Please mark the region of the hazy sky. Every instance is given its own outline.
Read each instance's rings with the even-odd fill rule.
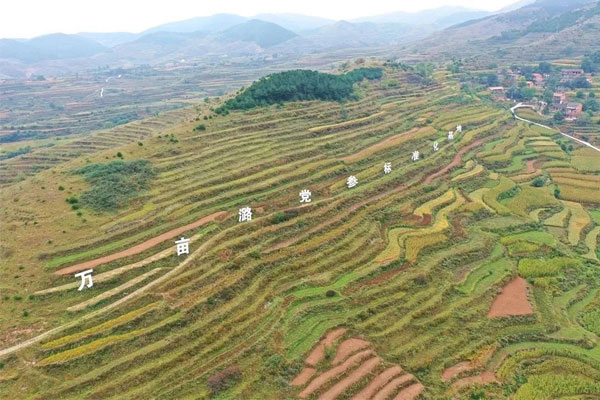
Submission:
[[[44,0],[5,0],[0,11],[0,38],[13,37],[30,37],[53,32],[75,33],[83,31],[105,32],[116,31],[138,32],[153,26],[168,22],[199,16],[205,16],[217,13],[232,13],[245,16],[250,16],[260,13],[296,13],[323,17],[339,20],[399,11],[415,11],[447,5],[458,5],[466,7],[490,10],[497,10],[517,0],[402,0],[398,1],[382,0],[357,1],[289,0],[198,0],[194,1],[186,0]]]

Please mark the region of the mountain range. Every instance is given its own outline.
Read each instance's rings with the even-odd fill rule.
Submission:
[[[419,54],[428,57],[509,55],[516,58],[570,56],[574,52],[589,51],[595,45],[599,23],[598,3],[588,0],[523,0],[495,13],[458,7],[444,7],[412,13],[401,12],[360,18],[349,21],[337,21],[294,14],[261,14],[251,18],[230,14],[218,14],[208,17],[198,17],[156,26],[139,33],[118,32],[102,33],[86,32],[78,34],[51,34],[27,40],[19,39],[0,39],[0,77],[23,77],[26,71],[38,73],[61,71],[70,72],[79,68],[92,68],[96,66],[127,67],[142,64],[157,64],[185,60],[219,60],[224,57],[281,58],[348,49],[368,49],[389,47],[395,55]]]

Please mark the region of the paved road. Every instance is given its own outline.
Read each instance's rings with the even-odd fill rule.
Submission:
[[[556,130],[562,135],[568,138],[577,142],[593,149],[600,152],[600,148],[594,146],[589,143],[562,132],[558,130],[545,125],[528,120],[520,117],[514,113],[517,108],[533,108],[532,106],[521,104],[523,103],[519,103],[510,109],[513,115],[516,119],[542,127],[551,130]]]

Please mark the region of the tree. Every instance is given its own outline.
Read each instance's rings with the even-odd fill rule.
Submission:
[[[520,98],[525,100],[529,100],[533,98],[535,96],[536,92],[537,91],[533,88],[527,87],[522,87],[519,91]]]
[[[532,181],[532,186],[536,187],[540,187],[544,186],[544,179],[542,177],[538,177]]]
[[[587,98],[589,99],[585,101],[583,105],[583,110],[586,111],[591,111],[595,112],[600,111],[600,106],[596,99],[594,98]]]
[[[552,71],[552,66],[550,63],[546,62],[540,62],[538,66],[538,71],[543,74],[550,74]]]
[[[431,78],[433,74],[434,66],[432,63],[420,63],[416,65],[415,70],[417,74],[418,75],[422,78],[426,80],[430,79]]]
[[[587,57],[585,58],[584,58],[581,64],[581,68],[587,73],[591,73],[599,71],[598,70],[598,65],[594,63],[592,59]]]
[[[555,188],[554,190],[554,194],[555,198],[560,199],[561,194],[561,190],[559,188]]]
[[[554,121],[559,123],[564,121],[565,117],[564,116],[561,112],[556,112],[553,117]]]

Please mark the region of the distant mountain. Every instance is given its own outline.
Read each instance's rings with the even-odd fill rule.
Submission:
[[[499,10],[498,13],[503,13],[513,11],[533,3],[537,0],[520,0],[505,7]]]
[[[395,23],[415,25],[438,25],[438,29],[471,19],[476,18],[492,14],[485,11],[452,6],[445,6],[437,8],[425,10],[413,13],[403,12],[398,12],[359,18],[352,21],[353,22]]]
[[[126,32],[82,32],[77,34],[77,35],[94,41],[106,47],[112,47],[117,45],[135,40],[139,35],[137,34]]]
[[[171,32],[187,33],[199,31],[212,32],[217,32],[225,30],[231,27],[248,21],[248,18],[232,14],[215,14],[215,15],[204,17],[197,17],[185,20],[168,23],[156,26],[142,32],[139,35],[143,35],[162,31]]]
[[[270,47],[287,41],[297,35],[293,32],[282,27],[276,24],[259,20],[251,20],[246,22],[236,25],[225,30],[218,35],[218,38],[230,42],[242,41],[243,42],[253,42],[264,48]]]
[[[274,23],[280,26],[296,33],[302,33],[300,32],[316,29],[336,22],[333,20],[317,17],[308,16],[297,14],[258,14],[252,18],[268,22]]]
[[[11,39],[0,39],[0,59],[15,59],[26,63],[37,62],[45,60],[54,60],[87,57],[109,50],[97,42],[87,38],[76,35],[59,34],[54,34],[46,35],[23,41]]]
[[[481,57],[490,58],[494,56],[519,60],[533,60],[580,56],[597,48],[597,44],[600,39],[600,2],[591,2],[587,0],[540,0],[513,11],[465,22],[436,33],[406,50],[436,57],[445,57],[451,55],[458,57],[481,55]]]

